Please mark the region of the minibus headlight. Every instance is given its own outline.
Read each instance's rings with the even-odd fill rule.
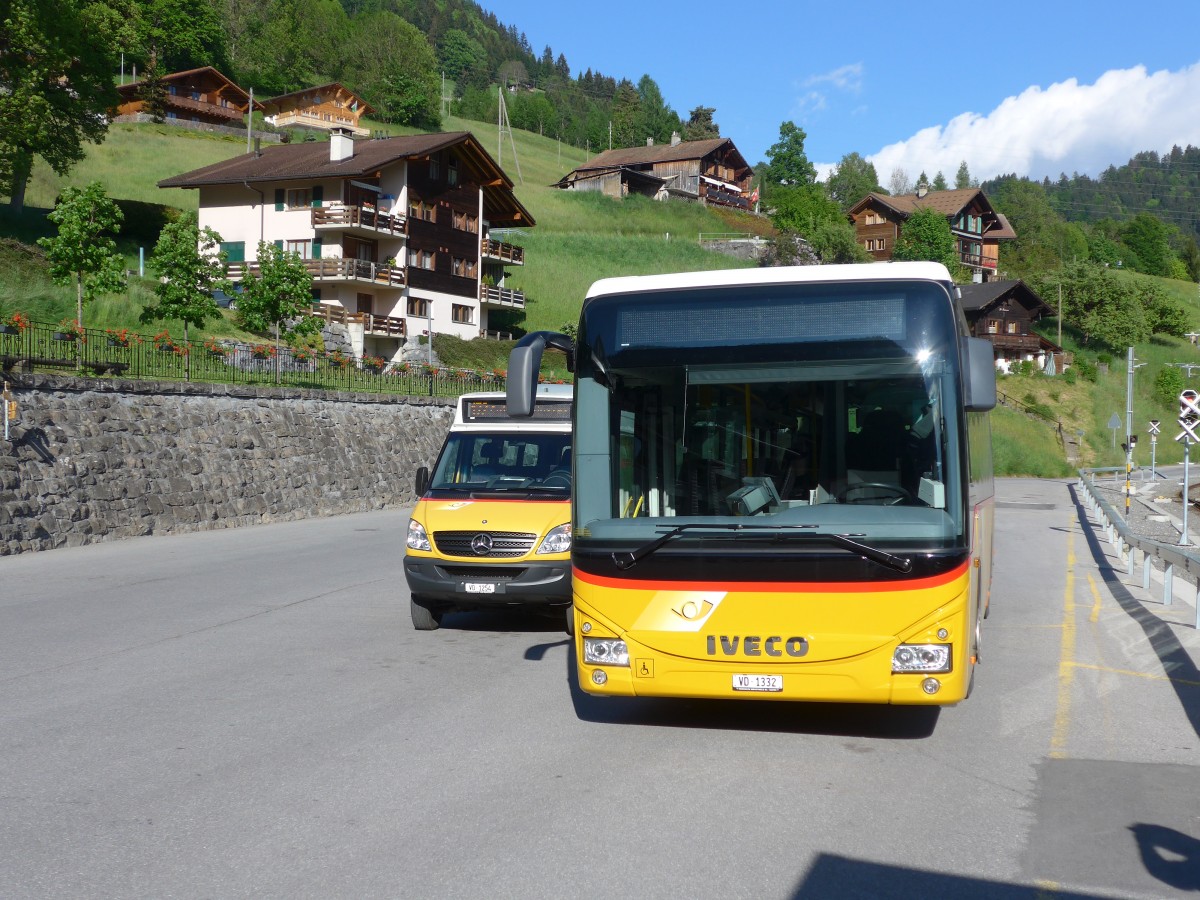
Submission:
[[[951,645],[943,644],[901,644],[894,649],[892,673],[945,673],[951,671]]]
[[[406,545],[409,549],[428,551],[432,550],[428,536],[423,526],[416,519],[410,519],[408,529]]]
[[[584,659],[585,663],[596,665],[621,666],[627,667],[629,663],[629,657],[627,645],[624,641],[612,638],[584,638]]]
[[[536,550],[536,554],[566,553],[570,551],[572,536],[572,525],[568,523],[551,529]]]

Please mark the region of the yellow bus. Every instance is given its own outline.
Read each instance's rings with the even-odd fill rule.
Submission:
[[[570,461],[572,388],[568,385],[538,385],[533,415],[516,419],[508,417],[503,392],[475,393],[460,396],[454,420],[432,472],[422,466],[416,473],[417,501],[408,525],[404,563],[413,626],[418,630],[437,630],[448,611],[532,606],[561,616],[571,603],[570,541]]]
[[[574,643],[580,687],[597,695],[757,699],[943,705],[962,701],[972,686],[991,576],[992,482],[988,413],[997,398],[992,344],[970,337],[950,275],[939,263],[889,263],[708,272],[606,279],[592,286],[582,307],[577,342],[549,331],[528,335],[511,351],[507,400],[513,417],[528,415],[544,348],[564,349],[575,374],[572,580]]]

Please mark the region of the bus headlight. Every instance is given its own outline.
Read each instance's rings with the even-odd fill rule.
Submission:
[[[428,551],[432,550],[428,536],[423,526],[416,519],[410,519],[407,533],[406,546],[410,549]]]
[[[584,638],[583,642],[585,663],[596,665],[621,666],[627,667],[629,663],[629,657],[627,645],[624,641],[612,638]]]
[[[901,644],[894,649],[892,673],[945,673],[951,671],[951,645],[937,644]]]
[[[564,553],[570,551],[572,539],[572,525],[568,523],[551,529],[536,550],[536,554]]]

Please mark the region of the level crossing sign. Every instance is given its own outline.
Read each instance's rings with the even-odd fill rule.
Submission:
[[[1194,389],[1186,389],[1179,394],[1180,408],[1179,424],[1182,430],[1175,440],[1187,443],[1200,441],[1200,436],[1196,434],[1196,429],[1200,424],[1200,395]]]

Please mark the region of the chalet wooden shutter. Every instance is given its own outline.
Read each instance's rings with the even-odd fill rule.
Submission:
[[[323,185],[315,185],[312,189],[311,207],[321,207],[323,200]]]
[[[319,259],[322,257],[323,243],[322,237],[318,235],[314,237],[311,245],[312,249],[312,258]]]
[[[272,243],[274,243],[275,247],[281,251],[284,249],[284,240],[276,240]]]
[[[285,208],[285,189],[275,189],[275,211],[283,211]]]

